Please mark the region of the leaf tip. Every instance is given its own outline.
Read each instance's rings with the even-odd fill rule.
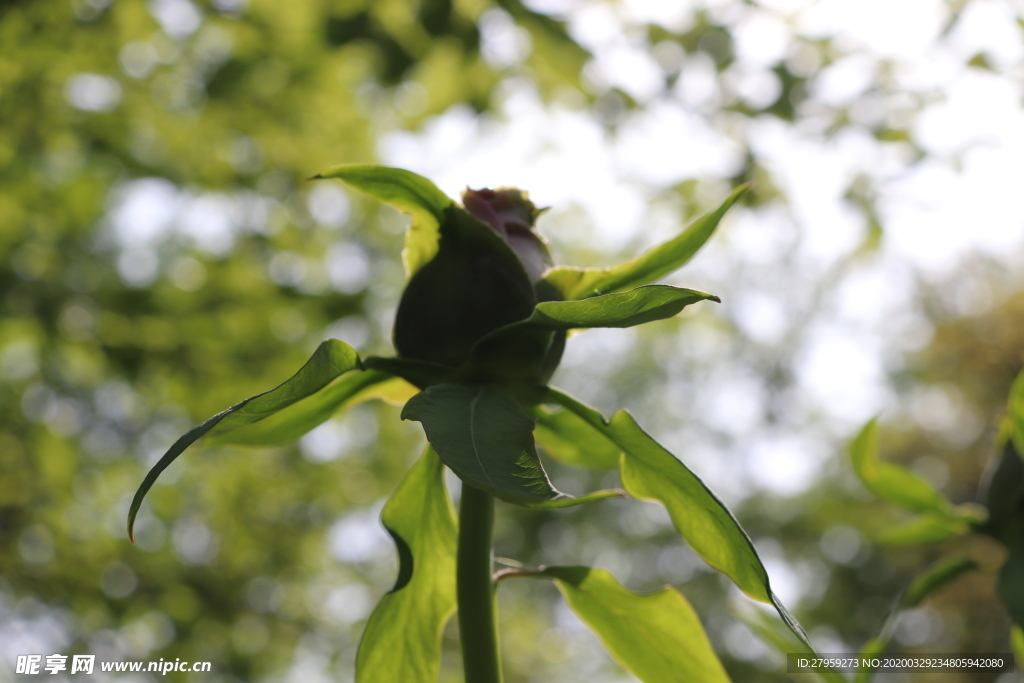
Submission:
[[[323,179],[323,175],[320,173],[315,174],[315,175],[308,177],[304,179],[305,182],[309,182],[314,180]]]

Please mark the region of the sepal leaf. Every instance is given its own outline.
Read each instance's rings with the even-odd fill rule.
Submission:
[[[676,588],[666,587],[652,593],[638,594],[623,587],[607,571],[581,567],[549,567],[539,573],[554,580],[568,605],[597,636],[614,659],[645,683],[726,683],[730,680],[710,643],[698,616],[684,596]]]
[[[323,342],[306,363],[296,374],[275,388],[244,400],[199,424],[177,440],[147,474],[134,497],[129,512],[127,525],[129,538],[133,540],[133,530],[134,522],[145,496],[162,472],[190,445],[218,426],[226,430],[261,421],[318,392],[339,376],[361,367],[358,355],[351,346],[338,340],[332,339]]]
[[[618,292],[652,282],[686,264],[708,240],[729,208],[749,189],[750,185],[743,185],[736,188],[716,210],[698,219],[676,237],[645,252],[637,258],[611,267],[599,268],[582,268],[567,266],[557,266],[546,273],[543,279],[563,294],[565,300],[575,300],[613,292]]]
[[[400,570],[394,589],[383,597],[368,620],[356,655],[356,683],[376,683],[380,681],[436,681],[440,665],[442,630],[456,608],[455,576],[457,535],[456,517],[445,488],[442,463],[430,447],[405,477],[386,504],[382,513],[382,522],[395,541],[399,552]]]
[[[332,167],[313,176],[311,180],[336,178],[396,208],[412,217],[412,222],[406,233],[405,246],[402,256],[407,276],[411,277],[437,254],[440,237],[440,225],[444,218],[446,210],[454,206],[454,202],[442,192],[429,180],[419,175],[403,169],[371,165],[348,164]]]
[[[553,331],[566,331],[579,328],[626,328],[674,316],[688,305],[705,300],[720,301],[716,296],[704,292],[665,285],[646,285],[624,292],[601,295],[579,300],[545,302],[538,304],[529,318],[518,325],[527,325]]]

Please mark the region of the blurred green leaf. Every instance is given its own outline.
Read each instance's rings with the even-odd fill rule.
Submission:
[[[996,592],[1005,607],[1016,624],[1024,624],[1024,544],[1019,544],[1012,548],[999,574],[996,587]]]
[[[383,597],[368,620],[356,657],[356,683],[376,683],[380,681],[436,681],[440,667],[442,631],[456,608],[455,573],[456,566],[457,530],[456,517],[445,487],[442,462],[429,446],[424,454],[401,482],[384,507],[381,520],[396,543],[400,563],[399,574],[394,589]]]
[[[1017,624],[1013,624],[1010,635],[1011,647],[1014,653],[1016,661],[1020,662],[1024,661],[1024,630]]]
[[[668,587],[649,594],[633,593],[622,586],[607,571],[580,567],[549,567],[542,571],[543,575],[553,578],[569,606],[594,632],[615,660],[645,683],[667,683],[673,681],[684,683],[718,683],[729,680],[705,633],[699,618],[683,595],[674,588]]]
[[[602,470],[610,470],[618,465],[621,449],[573,412],[565,409],[552,410],[542,406],[535,406],[530,409],[530,414],[539,419],[534,433],[536,441],[547,454],[567,464]]]
[[[375,399],[383,400],[395,405],[402,405],[419,390],[403,379],[378,370],[369,370],[362,372],[351,372],[341,377],[320,391],[258,422],[222,430],[222,423],[211,430],[207,436],[206,443],[210,445],[231,445],[264,446],[285,444],[298,439],[339,412],[359,403]]]
[[[749,189],[750,185],[742,185],[734,190],[716,210],[702,217],[690,225],[677,237],[650,249],[635,259],[611,267],[597,268],[580,268],[569,266],[557,266],[546,273],[543,279],[558,289],[567,300],[576,300],[607,293],[619,292],[651,282],[679,268],[689,261],[708,240],[729,208]]]
[[[999,457],[986,475],[987,481],[983,486],[982,499],[989,514],[987,522],[979,526],[979,530],[996,538],[1009,547],[1014,546],[1024,535],[1024,463],[1015,447],[1015,443],[1012,435],[1013,425],[1008,419],[1002,423],[997,443]]]
[[[907,589],[902,600],[902,605],[908,608],[917,606],[927,597],[940,590],[957,579],[965,573],[978,568],[977,563],[971,558],[964,556],[955,556],[937,562],[924,572],[915,577]]]
[[[763,641],[770,645],[784,658],[789,654],[814,654],[788,627],[784,621],[748,603],[747,605],[736,605],[732,611],[740,619]],[[811,673],[826,683],[847,683],[847,679],[840,673],[829,667],[828,669],[816,669]]]
[[[861,658],[872,658],[883,653],[888,643],[888,637],[883,638],[882,637],[869,639],[859,651],[858,654]],[[854,677],[854,683],[868,683],[873,677],[875,668],[861,664],[858,669]]]
[[[938,542],[951,537],[965,534],[970,531],[970,526],[965,522],[932,513],[924,513],[905,521],[890,525],[874,537],[880,543],[891,545],[918,545]]]
[[[128,534],[134,543],[133,532],[134,522],[144,497],[162,472],[190,445],[218,425],[237,426],[258,422],[318,392],[340,375],[360,367],[359,355],[347,343],[332,339],[323,342],[306,363],[297,373],[276,388],[249,398],[212,417],[190,430],[176,441],[145,477],[132,502],[128,517]]]
[[[420,421],[429,440],[444,462],[463,480],[509,502],[542,502],[567,497],[552,486],[536,452],[533,437],[534,421],[525,415],[513,397],[491,385],[472,386],[448,384],[437,384],[414,396],[402,410],[402,419]]]
[[[771,590],[769,577],[751,541],[730,511],[693,472],[640,428],[628,411],[620,410],[608,421],[599,412],[557,389],[550,388],[544,393],[543,402],[556,404],[575,413],[622,450],[620,473],[625,491],[635,498],[658,501],[665,505],[676,528],[695,552],[714,568],[730,577],[741,590],[753,599],[773,604],[785,622],[808,648],[812,647],[804,631]]]
[[[851,461],[855,472],[867,489],[877,496],[913,512],[928,512],[956,521],[961,519],[951,503],[933,488],[930,483],[918,475],[905,468],[879,459],[879,441],[877,419],[872,419],[862,429],[850,445]]]
[[[1018,454],[1024,457],[1024,369],[1018,375],[1013,384],[1010,393],[1008,403],[1008,416],[1013,426],[1012,435],[1012,439]]]
[[[406,233],[405,248],[402,255],[407,277],[411,277],[435,257],[439,249],[440,225],[445,220],[445,212],[455,204],[428,179],[407,170],[382,166],[349,164],[332,167],[315,175],[311,179],[338,179],[396,208],[412,217],[412,222]]]

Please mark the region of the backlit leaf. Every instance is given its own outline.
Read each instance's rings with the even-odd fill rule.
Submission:
[[[607,571],[580,567],[550,567],[541,572],[554,580],[569,606],[598,637],[615,660],[645,683],[723,683],[730,680],[710,644],[699,618],[683,595],[674,588],[667,587],[649,594],[637,594],[623,587]]]
[[[455,204],[429,180],[407,170],[373,165],[350,165],[333,166],[310,179],[325,179],[336,178],[396,208],[412,217],[412,222],[407,231],[403,256],[407,277],[411,277],[437,254],[440,237],[439,225],[444,220],[445,210]]]
[[[150,471],[140,486],[132,502],[128,517],[128,536],[133,539],[133,525],[144,497],[160,475],[186,448],[219,425],[228,428],[259,422],[319,391],[343,374],[360,367],[359,355],[346,343],[332,339],[322,343],[303,367],[294,375],[276,388],[244,400],[199,424],[177,440]]]
[[[597,431],[584,420],[571,411],[563,409],[552,410],[542,406],[536,406],[529,412],[539,420],[535,429],[535,440],[544,452],[557,459],[568,464],[600,470],[610,470],[618,465],[621,449]]]
[[[954,581],[964,574],[978,568],[978,564],[971,558],[964,556],[954,556],[936,563],[914,578],[904,594],[901,602],[903,606],[908,608],[917,606],[926,598]]]
[[[939,515],[932,513],[923,513],[905,521],[890,525],[875,536],[875,540],[881,543],[891,545],[918,545],[938,542],[956,536],[965,534],[970,531],[970,526],[965,522],[952,519],[944,515]]]
[[[383,597],[370,617],[363,634],[356,657],[356,683],[377,683],[383,681],[437,681],[440,663],[442,630],[456,608],[455,576],[457,537],[456,517],[445,488],[442,463],[430,447],[413,467],[389,499],[382,512],[382,522],[395,541],[400,561],[399,575],[394,589]]]
[[[704,300],[721,301],[715,296],[707,293],[664,285],[646,285],[625,292],[596,296],[581,300],[543,302],[538,304],[528,320],[520,323],[552,330],[568,330],[576,328],[625,328],[671,317],[677,314],[688,305]]]
[[[596,295],[622,291],[651,282],[679,268],[689,261],[708,240],[729,208],[749,189],[749,185],[742,185],[734,190],[716,210],[700,218],[685,229],[680,235],[647,251],[638,257],[615,266],[602,268],[579,268],[568,266],[557,266],[546,273],[543,279],[560,291],[567,300],[582,299]]]
[[[772,604],[792,631],[811,649],[809,640],[801,627],[772,592],[768,575],[751,541],[730,511],[693,472],[640,428],[628,411],[620,410],[608,421],[596,410],[555,389],[547,389],[543,402],[557,404],[579,416],[623,452],[619,468],[623,487],[632,497],[661,502],[667,509],[675,527],[695,552],[714,568],[730,577],[739,588],[753,599]]]

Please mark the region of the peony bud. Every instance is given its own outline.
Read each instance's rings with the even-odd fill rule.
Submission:
[[[467,189],[463,194],[463,201],[466,211],[489,226],[497,233],[502,236],[518,256],[531,280],[536,283],[541,276],[553,263],[544,239],[533,230],[534,221],[539,212],[529,199],[527,193],[515,188],[501,188],[494,190],[485,188],[480,190]]]

